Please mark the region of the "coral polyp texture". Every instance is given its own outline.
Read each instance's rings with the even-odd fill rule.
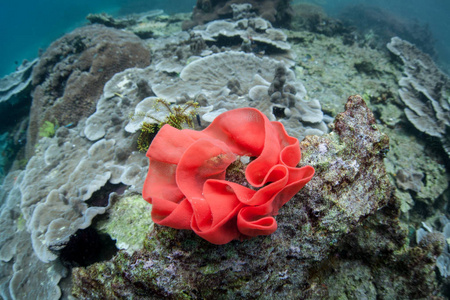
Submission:
[[[278,214],[279,209],[295,195],[313,177],[314,169],[310,166],[296,167],[300,161],[301,155],[298,140],[287,135],[281,123],[271,122],[258,110],[250,108],[230,110],[218,116],[209,127],[202,131],[180,130],[167,125],[161,128],[146,153],[151,162],[143,190],[143,198],[152,204],[152,218],[155,223],[179,229],[191,229],[199,236],[215,244],[224,244],[236,239],[244,239],[260,235],[271,235],[277,228],[277,223],[273,216]],[[229,179],[234,173],[239,172],[239,168],[227,171],[234,162],[245,156],[252,160],[241,172],[245,173],[246,180],[242,184]]]

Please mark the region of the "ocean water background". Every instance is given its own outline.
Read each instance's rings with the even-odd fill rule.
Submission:
[[[86,16],[90,13],[98,13],[105,12],[114,16],[146,11],[154,9],[163,9],[166,13],[185,12],[191,11],[195,4],[195,0],[90,0],[67,1],[45,0],[36,1],[32,0],[16,1],[0,0],[0,35],[2,39],[0,50],[0,78],[14,71],[18,64],[20,65],[24,59],[31,60],[38,56],[39,49],[45,50],[53,41],[76,28],[88,23]]]
[[[122,14],[158,9],[163,9],[166,13],[189,12],[195,4],[196,0],[91,0],[66,1],[46,0],[36,1],[32,0],[20,1],[10,1],[2,0],[0,4],[0,35],[2,39],[2,45],[0,49],[0,78],[12,72],[23,59],[31,60],[37,56],[39,49],[45,49],[51,42],[75,28],[87,23],[85,17],[90,13],[96,13],[105,12],[116,16]],[[446,0],[324,0],[299,1],[292,2],[310,2],[322,6],[329,15],[338,16],[340,11],[348,5],[357,4],[364,4],[381,7],[403,18],[416,20],[423,24],[428,24],[436,41],[436,48],[438,53],[437,62],[443,66],[444,71],[449,71],[450,62],[450,1]]]

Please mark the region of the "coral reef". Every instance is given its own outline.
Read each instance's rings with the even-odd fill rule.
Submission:
[[[399,80],[400,89],[398,90],[401,99],[406,107],[404,109],[407,119],[420,131],[430,136],[438,138],[441,142],[444,149],[449,157],[450,155],[450,78],[440,71],[430,57],[419,50],[412,44],[395,36],[387,46],[392,53],[400,58],[403,63],[405,76]]]
[[[188,29],[200,24],[204,24],[213,20],[246,17],[252,16],[255,14],[267,20],[276,26],[288,27],[290,23],[292,15],[292,12],[289,1],[285,0],[278,0],[274,1],[264,0],[218,0],[214,1],[208,0],[197,0],[197,1],[192,14],[192,20],[188,21],[183,24],[183,29]]]
[[[434,281],[428,279],[421,282],[433,270],[435,250],[405,248],[405,233],[398,225],[398,210],[395,206],[392,190],[384,170],[383,158],[388,144],[388,138],[377,129],[373,115],[359,96],[349,97],[345,113],[337,115],[333,133],[321,137],[309,136],[301,144],[304,162],[314,166],[317,171],[316,175],[283,209],[277,217],[279,228],[273,235],[219,246],[213,245],[201,240],[191,232],[156,226],[144,243],[144,248],[130,255],[122,251],[111,261],[73,270],[74,282],[73,295],[80,298],[158,297],[178,299],[221,299],[237,297],[250,298],[299,297],[312,299],[318,295],[326,298],[336,294],[339,288],[345,288],[350,283],[343,281],[328,290],[324,284],[334,285],[323,276],[332,272],[337,248],[351,241],[368,255],[376,254],[372,261],[398,261],[393,265],[366,264],[361,260],[358,265],[365,270],[365,278],[371,281],[359,286],[361,295],[379,294],[387,291],[395,297],[406,297],[410,295],[424,297],[435,290]],[[338,263],[340,272],[352,265],[357,251],[340,253],[349,258]],[[420,275],[408,291],[404,289],[411,273]],[[400,278],[403,285],[392,286],[391,279]],[[411,259],[421,262],[415,265]],[[373,217],[363,220],[375,213]]]
[[[450,234],[450,220],[444,215],[439,220],[441,232],[438,230],[433,230],[430,226],[423,222],[423,227],[419,228],[416,232],[416,243],[424,247],[433,247],[439,255],[436,261],[436,265],[438,269],[440,274],[443,278],[447,278],[450,274],[450,254],[449,250]],[[447,282],[448,285],[448,279]]]
[[[279,64],[275,69],[274,76],[272,83],[267,82],[262,78],[255,79],[256,84],[249,91],[249,98],[256,103],[271,103],[272,105],[267,108],[262,105],[265,109],[264,111],[268,116],[278,120],[285,126],[287,132],[291,135],[301,140],[307,135],[321,135],[328,132],[321,106],[319,101],[315,99],[305,100],[306,96],[306,91],[302,84],[293,76],[292,71],[288,70],[283,64]]]
[[[32,74],[34,89],[26,147],[27,157],[33,155],[35,143],[38,139],[38,130],[45,120],[53,122],[57,120],[61,126],[77,123],[81,118],[89,116],[95,111],[96,102],[103,91],[103,86],[114,74],[131,67],[144,67],[150,64],[150,52],[137,36],[123,31],[105,27],[100,25],[92,25],[77,29],[52,43],[43,55],[34,69]]]
[[[26,298],[47,299],[58,299],[62,295],[58,284],[62,277],[67,276],[67,271],[59,261],[55,261],[47,263],[42,262],[36,255],[32,246],[30,235],[26,230],[25,220],[18,204],[21,200],[22,195],[20,185],[25,176],[22,171],[13,171],[8,174],[3,181],[0,187],[0,225],[2,229],[2,233],[0,236],[0,296],[4,299],[22,299]]]
[[[137,151],[133,151],[135,143],[131,137],[124,137],[120,129],[124,127],[124,121],[129,118],[121,111],[131,103],[115,95],[113,99],[107,97],[107,101],[115,107],[115,116],[109,125],[110,130],[94,142],[86,138],[83,133],[85,127],[83,123],[72,130],[61,126],[57,131],[55,137],[41,139],[37,152],[30,160],[24,172],[24,179],[20,186],[22,194],[21,209],[25,219],[28,231],[32,233],[33,247],[38,257],[43,261],[51,261],[57,257],[54,252],[64,248],[70,237],[79,229],[87,228],[96,214],[103,214],[109,207],[108,193],[102,202],[97,203],[92,199],[96,197],[95,192],[102,189],[109,183],[115,185],[120,183],[130,186],[131,190],[141,190],[146,167],[144,156]],[[102,97],[98,104],[100,106],[105,98]]]
[[[209,42],[215,42],[219,48],[222,44],[224,45],[251,43],[246,50],[255,52],[280,53],[286,52],[290,49],[290,45],[286,42],[287,38],[285,34],[279,29],[273,29],[271,23],[261,18],[250,18],[237,21],[223,20],[218,20],[210,22],[203,26],[197,26],[191,30],[192,33],[201,36],[204,41]]]
[[[196,102],[192,101],[188,101],[181,106],[179,105],[172,105],[164,99],[156,98],[154,101],[154,110],[151,112],[157,112],[161,110],[165,111],[165,115],[163,119],[156,118],[154,113],[149,114],[149,111],[143,113],[140,117],[145,119],[149,119],[150,122],[139,122],[140,130],[140,134],[137,141],[139,150],[146,153],[157,131],[167,124],[177,129],[190,128],[195,128],[194,121],[197,116],[196,108],[200,105]],[[145,102],[141,101],[138,105],[139,106]],[[131,123],[127,125],[130,127]],[[132,119],[137,117],[133,116]]]
[[[398,94],[402,65],[379,50],[370,48],[378,40],[377,33],[368,31],[362,36],[356,32],[340,34],[340,24],[313,8],[296,11],[302,32],[276,29],[267,21],[260,19],[250,5],[232,3],[230,20],[201,25],[189,32],[181,31],[181,22],[190,15],[126,16],[128,23],[119,35],[137,42],[139,47],[152,50],[152,60],[117,74],[102,83],[89,111],[77,102],[64,113],[81,118],[72,124],[53,118],[41,120],[60,124],[53,137],[45,137],[36,144],[36,159],[30,160],[18,156],[0,188],[1,223],[0,250],[0,298],[26,297],[56,299],[69,293],[72,277],[60,281],[67,273],[66,267],[85,265],[110,257],[91,259],[95,230],[114,237],[117,247],[123,250],[113,260],[75,271],[78,292],[96,280],[93,295],[104,283],[111,286],[106,297],[131,297],[129,293],[135,292],[142,298],[176,297],[181,298],[215,298],[225,297],[262,298],[275,292],[279,297],[334,298],[345,294],[349,298],[362,298],[376,294],[382,299],[435,297],[437,281],[449,288],[450,276],[445,277],[450,261],[439,243],[440,232],[447,236],[441,216],[449,210],[448,178],[439,139],[413,129],[405,117],[405,105]],[[200,105],[194,125],[201,130],[223,112],[240,107],[257,107],[271,119],[283,122],[290,135],[303,139],[306,134],[324,134],[326,130],[315,131],[307,119],[318,117],[320,127],[330,124],[342,109],[348,95],[359,92],[374,111],[377,120],[363,134],[371,133],[378,128],[390,137],[390,151],[382,146],[376,159],[385,155],[386,172],[395,190],[395,197],[385,199],[388,205],[357,220],[347,214],[365,210],[366,199],[359,200],[355,197],[365,193],[367,186],[355,185],[367,164],[345,152],[362,141],[349,140],[342,145],[336,132],[320,137],[308,137],[302,143],[304,159],[312,160],[320,176],[328,176],[325,181],[310,182],[298,195],[284,206],[276,218],[279,228],[272,236],[218,247],[206,244],[195,235],[158,227],[151,233],[152,219],[141,214],[149,214],[148,204],[139,197],[148,163],[136,145],[143,118],[129,118],[138,111],[161,120],[167,117],[167,112],[152,110],[152,97],[166,98],[172,108],[194,100]],[[62,91],[73,82],[62,78],[64,72],[89,57],[67,53],[84,48],[75,40],[70,44],[62,45],[54,57],[45,55],[55,67],[44,70],[42,78],[47,77],[46,96],[64,101]],[[15,130],[0,135],[3,141],[13,142],[15,147],[23,142],[27,123],[23,122]],[[342,198],[308,198],[316,189],[331,194],[342,189]],[[412,237],[421,225],[434,233],[416,243]],[[79,256],[86,255],[86,261],[71,261],[66,255],[79,249]],[[243,33],[265,36],[269,41],[254,41]],[[242,180],[240,169],[244,164],[235,163],[236,180]],[[291,48],[287,51],[270,45],[279,41]],[[94,59],[106,52],[96,49],[88,51]],[[113,244],[111,249],[95,246],[99,252],[116,250]],[[53,260],[44,264],[37,255]],[[85,289],[80,297],[93,296]],[[217,30],[218,23],[223,26],[224,34]],[[128,32],[137,33],[144,41],[138,39]],[[128,189],[123,195],[110,194]],[[36,137],[40,127],[33,124]],[[343,179],[332,184],[340,173]],[[10,148],[1,147],[9,156]],[[89,243],[76,242],[84,237]],[[105,64],[118,62],[105,59]],[[356,130],[357,137],[366,137]],[[131,237],[130,230],[139,234]],[[89,272],[90,278],[80,276]]]
[[[250,106],[260,110],[272,120],[279,120],[285,125],[289,134],[301,139],[307,134],[322,134],[327,132],[327,127],[325,123],[320,103],[316,100],[305,101],[306,91],[302,83],[296,79],[294,73],[283,63],[267,57],[260,58],[254,54],[234,51],[226,51],[194,60],[182,69],[178,77],[168,76],[166,72],[160,72],[161,76],[156,76],[151,72],[151,68],[145,69],[143,73],[149,74],[148,80],[152,90],[157,96],[166,99],[170,102],[184,102],[186,97],[202,104],[197,111],[203,122],[211,122],[218,113],[235,108]],[[136,132],[144,122],[155,123],[147,115],[161,120],[165,118],[164,111],[157,112],[154,107],[153,102],[156,98],[149,97],[141,101],[136,107],[132,118],[125,129],[129,132]],[[281,91],[273,91],[269,95],[269,88],[275,77],[277,68],[284,69],[283,83],[279,83],[279,88],[283,89],[283,98],[278,99],[276,95],[281,95]],[[94,127],[97,132],[103,125],[104,121],[99,120]],[[107,118],[106,113],[102,118]]]
[[[320,99],[321,108],[324,113],[334,117],[341,109],[345,102],[348,95],[357,92],[363,95],[370,95],[368,105],[379,115],[383,106],[390,104],[394,107],[383,113],[384,119],[388,120],[392,111],[401,112],[401,102],[394,96],[386,97],[375,106],[376,102],[372,101],[379,97],[383,99],[382,95],[396,95],[398,88],[396,76],[401,76],[401,71],[393,66],[389,57],[374,49],[345,44],[341,36],[334,36],[328,37],[303,31],[285,31],[291,46],[291,50],[296,58],[296,64],[293,70],[297,79],[307,88],[308,94],[305,100],[311,99]],[[368,62],[376,62],[375,71],[370,74],[359,72],[355,67],[355,63]]]
[[[292,5],[293,11],[293,16],[291,26],[290,28],[294,30],[304,30],[317,33],[322,34],[329,36],[340,35],[348,35],[350,32],[349,28],[343,25],[342,21],[329,17],[325,12],[320,6],[309,3],[296,3]]]
[[[355,41],[362,45],[366,45],[373,48],[384,49],[386,44],[393,37],[397,36],[418,46],[423,51],[432,56],[436,56],[436,50],[434,46],[434,39],[428,26],[423,24],[416,20],[405,19],[382,8],[363,4],[349,5],[342,10],[340,18],[345,25],[353,27],[353,32],[359,36]]]
[[[425,218],[436,213],[440,214],[442,200],[439,200],[449,186],[449,177],[440,157],[423,156],[427,151],[428,143],[409,134],[400,128],[384,128],[384,130],[389,136],[391,140],[391,144],[390,151],[387,156],[385,162],[387,172],[390,174],[391,182],[398,187],[396,194],[401,203],[402,219],[407,220],[413,215],[420,214],[421,218]],[[414,220],[416,227],[423,219],[419,219]]]
[[[30,95],[31,89],[31,79],[32,81],[31,73],[34,67],[38,62],[38,58],[30,62],[25,60],[17,69],[16,72],[13,73],[0,79],[0,125],[4,126],[23,116],[28,114],[28,110],[31,103],[31,99]]]

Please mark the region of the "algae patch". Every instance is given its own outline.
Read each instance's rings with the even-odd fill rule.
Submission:
[[[151,204],[147,203],[139,194],[121,196],[113,206],[109,212],[108,218],[99,222],[97,226],[100,231],[109,234],[116,242],[117,248],[122,249],[130,253],[142,248],[144,240],[148,232],[153,230],[153,222],[151,218]]]

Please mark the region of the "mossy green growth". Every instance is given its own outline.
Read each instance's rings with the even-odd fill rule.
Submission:
[[[22,231],[26,229],[26,222],[22,214],[21,213],[17,219],[16,218],[16,223],[17,229],[18,231]]]
[[[99,222],[97,226],[100,231],[109,234],[112,238],[116,240],[116,245],[119,249],[123,249],[130,254],[135,251],[142,248],[144,240],[148,232],[152,231],[153,227],[153,222],[151,216],[151,205],[144,200],[140,194],[134,194],[120,197],[110,210],[107,219]]]
[[[25,169],[26,166],[28,162],[28,159],[20,159],[18,162],[18,167],[21,169]]]
[[[56,130],[58,127],[58,122],[53,123],[49,121],[45,121],[41,126],[39,129],[39,136],[42,137],[53,137],[55,134]]]
[[[166,100],[158,97],[155,101],[155,108],[158,112],[162,106],[167,112],[167,115],[162,121],[152,116],[144,115],[157,123],[150,123],[144,122],[141,127],[141,132],[137,142],[139,151],[143,152],[147,151],[155,133],[163,126],[167,124],[177,129],[190,128],[194,128],[194,121],[196,117],[199,104],[194,101],[188,101],[182,105],[172,105]]]

